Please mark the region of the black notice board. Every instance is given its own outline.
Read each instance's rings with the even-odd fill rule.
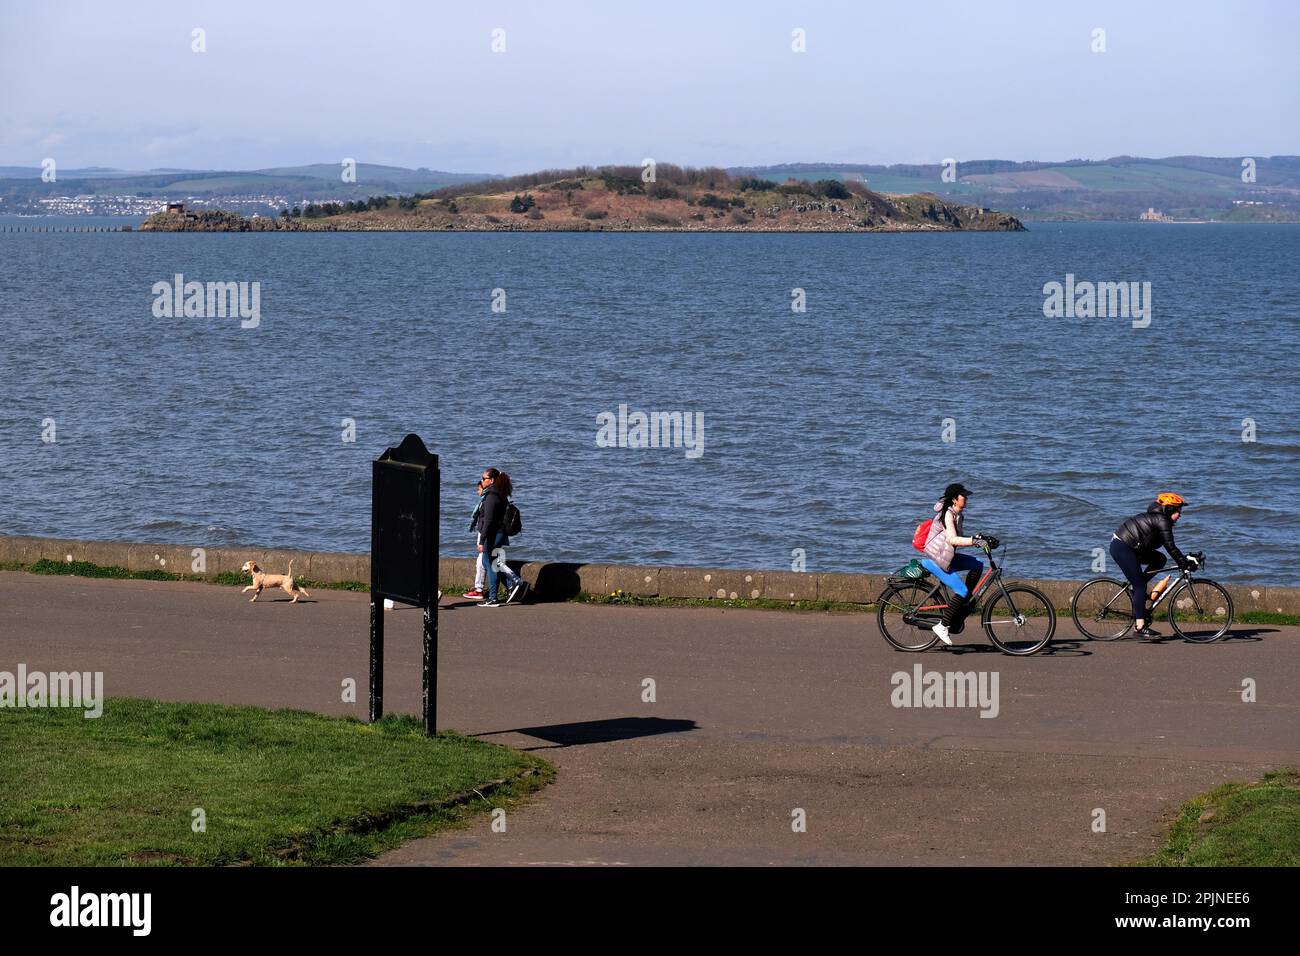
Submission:
[[[373,465],[372,538],[372,596],[427,608],[436,600],[438,539],[438,459],[428,451],[418,436],[408,435],[397,448],[389,448]]]

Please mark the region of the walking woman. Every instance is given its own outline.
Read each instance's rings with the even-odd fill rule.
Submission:
[[[479,528],[483,504],[482,499],[492,482],[486,473],[479,479],[476,489],[476,500],[469,524],[469,530],[476,533],[476,545],[482,545],[482,537],[478,530]],[[472,589],[464,594],[464,598],[478,602],[483,601],[486,584],[486,577],[484,564],[476,554],[474,563],[475,575]]]
[[[517,603],[526,595],[528,585],[505,564],[504,550],[510,542],[506,531],[506,510],[513,487],[509,476],[495,468],[488,468],[483,473],[481,481],[482,492],[478,521],[479,542],[477,546],[486,581],[486,589],[483,593],[484,599],[475,606],[482,607],[498,607],[497,593],[500,573],[505,576],[508,592],[506,603]]]

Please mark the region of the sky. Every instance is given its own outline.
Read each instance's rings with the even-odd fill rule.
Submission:
[[[47,156],[63,167],[248,169],[343,160],[464,172],[512,173],[585,164],[658,162],[731,166],[790,162],[937,163],[947,158],[1041,160],[1194,154],[1218,156],[1300,154],[1300,4],[1291,0],[1072,2],[883,2],[779,2],[752,0],[630,2],[333,0],[72,0],[44,3],[0,0],[0,165],[38,166]],[[193,51],[195,29],[203,29],[204,52]],[[794,30],[803,30],[805,52],[795,52]]]

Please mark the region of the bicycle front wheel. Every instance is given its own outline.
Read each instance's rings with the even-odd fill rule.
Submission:
[[[1075,594],[1071,603],[1071,612],[1076,628],[1089,639],[1103,641],[1116,640],[1129,632],[1133,625],[1131,606],[1127,584],[1113,579],[1098,578],[1086,582]]]
[[[877,618],[881,635],[895,648],[903,651],[916,652],[925,651],[939,639],[930,627],[939,621],[939,615],[916,615],[916,609],[922,600],[929,594],[930,588],[914,582],[890,585],[878,600]]]
[[[1234,611],[1231,597],[1223,587],[1212,581],[1204,579],[1184,582],[1170,598],[1169,622],[1175,632],[1189,642],[1206,643],[1216,641],[1226,633],[1232,624]]]
[[[983,626],[990,640],[1005,653],[1020,656],[1036,653],[1049,643],[1054,633],[1056,618],[1055,610],[1045,596],[1034,588],[1022,585],[1006,586],[986,604],[982,619]]]

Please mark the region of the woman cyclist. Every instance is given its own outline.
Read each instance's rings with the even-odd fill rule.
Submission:
[[[956,553],[956,548],[973,546],[982,540],[992,540],[983,535],[968,537],[962,535],[964,513],[970,491],[960,483],[952,483],[945,488],[943,496],[934,506],[935,515],[923,550],[928,558],[921,563],[948,586],[954,595],[945,609],[940,623],[933,626],[932,630],[944,644],[951,645],[950,627],[960,631],[962,622],[969,607],[969,596],[979,581],[984,569],[982,562],[972,555]]]
[[[1197,559],[1183,554],[1174,543],[1173,528],[1187,502],[1179,494],[1166,492],[1159,494],[1145,512],[1129,518],[1113,533],[1109,551],[1131,585],[1132,611],[1136,635],[1141,639],[1160,636],[1146,625],[1147,586],[1151,577],[1166,565],[1165,558],[1158,549],[1163,547],[1181,570],[1197,567]]]

